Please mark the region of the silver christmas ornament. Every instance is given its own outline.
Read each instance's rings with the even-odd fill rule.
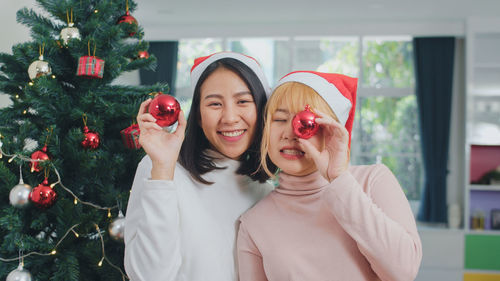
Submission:
[[[21,179],[20,183],[13,187],[10,192],[9,196],[10,204],[15,207],[18,208],[22,208],[28,205],[29,203],[29,196],[31,192],[32,188],[30,185],[21,182],[23,181]]]
[[[24,269],[23,268],[22,264],[19,264],[18,268],[9,273],[6,279],[6,281],[32,281],[32,277],[29,271],[28,271]]]
[[[125,223],[125,218],[122,212],[120,210],[118,216],[109,226],[109,233],[111,237],[115,240],[119,241],[123,241],[124,237]]]
[[[62,29],[60,33],[60,39],[63,41],[64,45],[67,45],[70,39],[76,39],[80,40],[81,38],[78,28],[74,27],[74,22],[73,24],[72,22],[68,24],[68,27]]]
[[[39,60],[37,60],[32,63],[31,64],[28,69],[28,73],[31,80],[33,80],[38,77],[51,74],[51,68],[48,62],[44,61],[43,60],[43,55],[40,55]]]
[[[20,179],[18,184],[11,189],[9,196],[10,204],[15,207],[20,208],[24,207],[28,205],[30,201],[29,197],[32,190],[32,187],[29,185],[24,183],[22,175],[22,166],[19,166],[19,175]]]

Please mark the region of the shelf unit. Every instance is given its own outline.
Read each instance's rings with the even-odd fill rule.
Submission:
[[[500,185],[484,185],[474,184],[470,184],[469,186],[468,184],[469,191],[475,190],[480,191],[500,191]]]
[[[464,261],[464,281],[481,280],[491,280],[500,281],[500,230],[492,229],[492,210],[500,209],[500,184],[477,184],[484,174],[500,166],[500,18],[471,18],[467,20],[466,49],[466,83],[467,87],[466,102],[466,131],[465,164],[464,221],[465,234]],[[483,213],[484,219],[484,224],[476,223],[472,225],[472,215]],[[484,229],[477,230],[472,228],[479,225],[484,226]]]

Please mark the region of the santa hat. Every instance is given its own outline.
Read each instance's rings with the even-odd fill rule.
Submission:
[[[276,87],[276,88],[287,82],[298,82],[307,85],[317,92],[327,103],[338,118],[340,123],[343,124],[349,133],[349,146],[350,148],[351,136],[355,112],[357,84],[357,78],[353,78],[345,75],[332,73],[325,73],[310,71],[296,71],[288,74],[281,79]]]
[[[200,57],[195,59],[194,64],[191,69],[191,88],[193,93],[200,77],[202,74],[210,64],[221,59],[228,58],[236,59],[244,64],[248,67],[253,71],[260,81],[266,93],[266,96],[269,97],[271,90],[263,71],[261,67],[257,61],[252,57],[240,53],[232,52],[218,52],[204,57]]]

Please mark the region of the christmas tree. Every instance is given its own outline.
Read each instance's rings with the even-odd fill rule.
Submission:
[[[123,265],[124,244],[119,238],[123,235],[124,219],[120,214],[127,202],[137,163],[144,154],[137,146],[137,128],[132,125],[140,104],[152,92],[168,92],[168,85],[136,86],[113,85],[112,81],[124,72],[142,68],[155,69],[156,59],[147,53],[148,43],[142,40],[144,33],[132,14],[137,6],[132,0],[37,0],[38,5],[47,13],[39,13],[25,7],[17,12],[17,21],[30,27],[32,41],[13,45],[12,54],[0,53],[0,91],[10,96],[12,104],[0,110],[0,148],[3,156],[0,160],[0,280],[6,280],[126,280]],[[16,275],[26,279],[16,279]]]

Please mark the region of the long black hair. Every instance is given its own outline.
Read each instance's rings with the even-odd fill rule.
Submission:
[[[237,59],[229,58],[223,58],[210,64],[201,75],[195,87],[186,129],[185,137],[180,151],[179,162],[190,174],[196,180],[204,184],[214,184],[204,179],[202,175],[215,169],[223,169],[223,167],[217,167],[213,161],[215,159],[206,153],[206,149],[210,148],[210,144],[199,124],[201,117],[200,111],[201,87],[203,83],[213,72],[221,67],[232,71],[236,74],[245,82],[253,97],[257,112],[257,120],[255,126],[255,131],[254,138],[249,148],[239,157],[240,165],[236,172],[237,174],[246,175],[255,180],[262,182],[266,181],[269,177],[260,167],[260,147],[264,123],[263,120],[263,113],[267,99],[264,87],[255,73],[246,65]]]

